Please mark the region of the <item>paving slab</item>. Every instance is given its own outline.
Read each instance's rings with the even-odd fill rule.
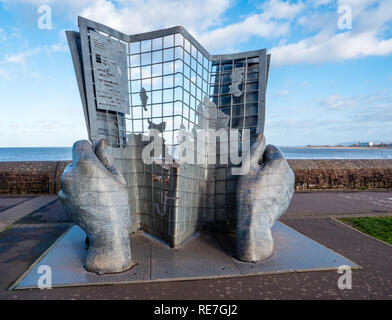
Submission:
[[[1,212],[0,217],[0,232],[4,231],[7,228],[18,220],[31,213],[49,204],[57,199],[57,195],[45,195],[43,196],[35,197],[33,198],[18,204],[12,207]]]
[[[27,226],[19,226],[17,229],[12,226],[0,234],[0,289],[0,297],[4,294],[3,290],[11,285],[15,281],[15,277],[19,276],[36,260],[41,256],[43,252],[49,248],[68,228],[65,226],[56,226],[41,224],[41,227]]]
[[[299,192],[295,193],[288,209],[284,215],[285,218],[316,218],[337,217],[360,216],[392,216],[392,191],[373,191],[343,192],[334,192]]]
[[[33,196],[8,196],[0,195],[0,213],[5,210],[16,205],[33,198]]]
[[[69,223],[73,223],[66,213],[64,208],[59,199],[55,200],[57,201],[52,202],[45,206],[27,215],[14,223],[17,224],[40,224]]]

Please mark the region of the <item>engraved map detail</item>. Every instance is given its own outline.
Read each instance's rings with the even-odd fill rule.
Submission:
[[[115,111],[129,114],[129,101],[128,88],[127,65],[127,56],[126,45],[118,41],[93,31],[90,31],[90,41],[92,58],[92,62],[96,93],[97,107],[98,109]]]

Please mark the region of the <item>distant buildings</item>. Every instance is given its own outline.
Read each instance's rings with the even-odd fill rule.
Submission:
[[[386,143],[380,142],[382,143],[376,143],[372,141],[368,141],[370,142],[358,142],[358,144],[352,144],[348,146],[353,147],[391,147],[392,145],[392,143]]]
[[[358,145],[360,147],[368,147],[369,146],[369,142],[359,142]]]

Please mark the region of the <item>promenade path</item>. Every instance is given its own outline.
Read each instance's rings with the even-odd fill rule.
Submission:
[[[340,290],[336,284],[341,275],[334,271],[301,272],[222,279],[212,279],[174,282],[164,282],[64,288],[57,288],[50,290],[18,290],[8,291],[9,286],[71,225],[58,199],[54,196],[32,197],[20,197],[0,196],[0,225],[4,229],[0,234],[0,299],[188,299],[366,299],[392,299],[392,246],[365,235],[337,221],[335,217],[360,216],[392,216],[392,191],[382,192],[304,192],[296,193],[287,212],[280,220],[301,233],[350,259],[363,267],[352,271],[352,290]]]

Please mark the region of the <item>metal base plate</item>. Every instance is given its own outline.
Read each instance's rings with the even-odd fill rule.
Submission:
[[[276,222],[273,228],[273,235],[275,243],[275,251],[271,257],[259,263],[247,263],[236,260],[233,253],[235,237],[225,234],[196,234],[190,238],[178,249],[173,249],[148,234],[138,233],[131,235],[131,245],[133,260],[137,265],[128,271],[117,274],[98,275],[84,270],[83,263],[86,254],[85,243],[85,233],[80,227],[74,226],[70,229],[36,262],[25,272],[11,288],[20,289],[37,288],[38,279],[43,275],[38,270],[41,265],[50,265],[52,272],[52,287],[129,283],[149,281],[167,281],[230,277],[300,271],[333,270],[344,264],[354,268],[359,266],[340,255],[294,230],[280,222]]]

